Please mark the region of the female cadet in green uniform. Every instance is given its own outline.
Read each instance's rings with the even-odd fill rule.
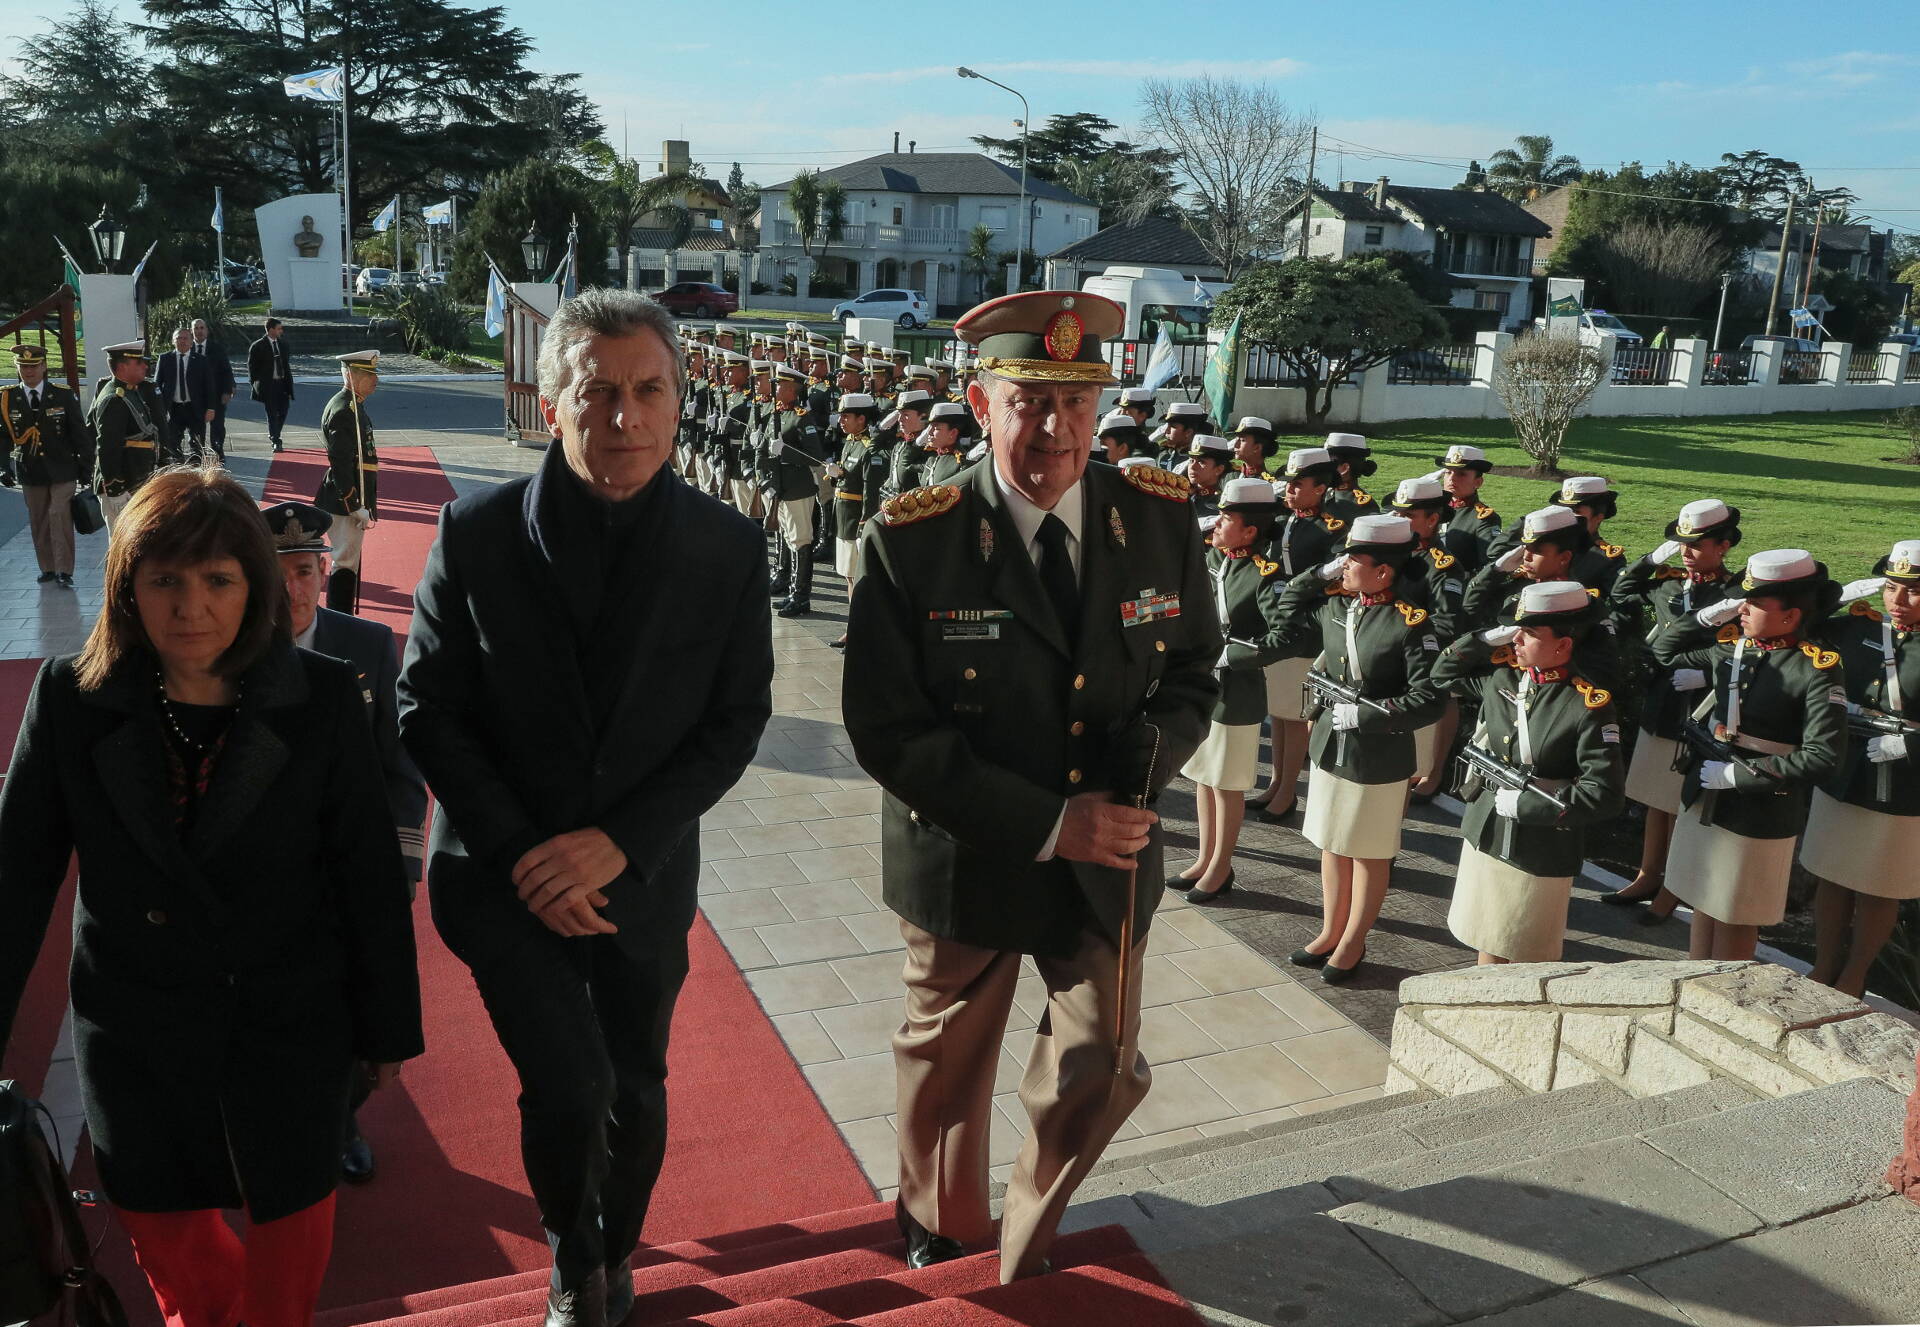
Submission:
[[[1450,447],[1439,463],[1441,481],[1449,499],[1449,511],[1443,528],[1454,540],[1463,535],[1472,537],[1480,546],[1479,563],[1488,560],[1502,535],[1499,512],[1478,498],[1485,478],[1492,467],[1483,450],[1475,446],[1459,444]]]
[[[1832,779],[1813,793],[1800,864],[1821,879],[1815,903],[1817,954],[1810,976],[1857,997],[1863,993],[1870,968],[1897,920],[1899,900],[1920,897],[1920,730],[1912,729],[1912,706],[1920,692],[1920,539],[1900,541],[1874,566],[1875,578],[1849,584],[1843,598],[1852,600],[1849,612],[1825,624],[1822,639],[1842,656],[1850,706],[1864,720],[1877,720],[1880,731],[1855,730],[1848,756]],[[1880,590],[1883,611],[1874,609],[1868,596]]]
[[[1226,896],[1233,884],[1232,857],[1241,828],[1244,806],[1242,795],[1256,777],[1260,721],[1265,709],[1264,666],[1276,657],[1280,615],[1276,594],[1280,564],[1261,558],[1278,506],[1271,483],[1241,476],[1226,482],[1218,518],[1208,536],[1207,564],[1226,643],[1215,670],[1221,687],[1206,738],[1180,772],[1196,784],[1198,852],[1195,862],[1166,881],[1168,889],[1185,890],[1188,901],[1206,905]]]
[[[1462,600],[1461,630],[1484,630],[1511,619],[1514,602],[1526,583],[1583,579],[1574,571],[1592,539],[1578,516],[1566,507],[1551,506],[1531,512],[1518,524],[1518,540],[1468,581]],[[1580,674],[1611,690],[1617,689],[1619,673],[1611,622],[1605,619],[1577,647]],[[1602,593],[1594,583],[1582,581],[1597,598]]]
[[[1350,520],[1358,516],[1378,512],[1378,502],[1359,485],[1359,481],[1374,474],[1379,466],[1369,455],[1370,449],[1365,436],[1356,433],[1329,432],[1324,445],[1338,466],[1340,473],[1333,490],[1328,496],[1327,505],[1335,515]]]
[[[835,482],[836,571],[846,578],[850,596],[859,572],[858,542],[866,519],[877,506],[877,492],[885,471],[886,453],[877,448],[870,431],[877,412],[874,397],[862,392],[843,393],[838,404],[838,420],[843,442],[837,460],[827,467]],[[844,648],[847,637],[845,633],[830,643],[836,648]],[[867,500],[866,487],[871,481],[875,494],[871,508]],[[881,463],[877,468],[872,459],[878,454]]]
[[[1576,640],[1598,621],[1604,609],[1577,581],[1529,583],[1517,599],[1513,624],[1462,636],[1443,650],[1432,672],[1436,684],[1479,702],[1479,719],[1472,742],[1482,752],[1527,777],[1532,787],[1508,789],[1480,780],[1462,821],[1461,854],[1447,925],[1455,938],[1478,951],[1480,964],[1555,961],[1561,957],[1572,879],[1581,870],[1586,826],[1616,815],[1623,804],[1624,772],[1619,753],[1619,731],[1608,692],[1579,675],[1571,663]]]
[[[1398,574],[1415,547],[1411,526],[1403,517],[1371,515],[1354,520],[1345,553],[1292,579],[1281,594],[1283,652],[1317,657],[1316,672],[1360,694],[1360,701],[1317,706],[1308,750],[1312,763],[1303,833],[1322,852],[1323,922],[1319,935],[1291,957],[1300,966],[1322,967],[1322,981],[1337,983],[1350,979],[1364,955],[1366,937],[1384,901],[1393,858],[1397,854],[1414,754],[1413,732],[1439,712],[1440,698],[1428,674],[1439,647],[1426,611],[1397,597]]]
[[[1607,595],[1626,564],[1624,549],[1600,538],[1601,526],[1617,514],[1617,493],[1603,476],[1575,476],[1565,480],[1549,500],[1549,504],[1573,511],[1586,527],[1591,543],[1576,561],[1572,578]]]
[[[1328,451],[1316,447],[1291,451],[1284,471],[1286,515],[1275,522],[1266,557],[1279,566],[1281,579],[1289,581],[1306,569],[1320,566],[1337,554],[1344,543],[1347,522],[1325,511],[1325,497],[1339,473]],[[1267,711],[1269,716],[1273,759],[1273,781],[1246,801],[1249,811],[1263,823],[1281,823],[1294,813],[1298,778],[1306,756],[1309,727],[1305,717],[1303,690],[1312,659],[1303,656],[1280,659],[1265,668]],[[1284,795],[1284,804],[1276,809],[1274,803]]]
[[[930,449],[922,466],[918,486],[934,486],[948,483],[969,465],[966,454],[974,434],[972,415],[965,405],[940,400],[931,407],[928,428]]]
[[[1204,522],[1218,514],[1221,490],[1232,460],[1232,445],[1226,439],[1210,434],[1201,434],[1194,438],[1190,449],[1185,474],[1189,484],[1189,500],[1204,531],[1209,528]]]
[[[1103,416],[1095,436],[1096,447],[1101,451],[1101,458],[1117,466],[1125,459],[1140,454],[1144,443],[1145,429],[1135,420],[1135,415],[1124,410],[1115,410]]]
[[[1614,620],[1641,642],[1644,688],[1639,727],[1627,775],[1626,796],[1646,808],[1641,858],[1637,875],[1627,887],[1601,896],[1605,904],[1628,905],[1653,900],[1645,918],[1655,921],[1669,916],[1678,900],[1664,886],[1667,857],[1676,816],[1680,810],[1683,779],[1677,758],[1681,723],[1709,684],[1701,669],[1667,669],[1654,660],[1645,642],[1661,627],[1723,600],[1738,578],[1725,565],[1726,554],[1740,540],[1739,511],[1714,498],[1687,503],[1666,530],[1666,542],[1625,569],[1615,583],[1609,600]],[[1668,565],[1677,552],[1682,558],[1680,567]]]
[[[1271,422],[1261,417],[1247,416],[1239,419],[1232,436],[1235,472],[1241,476],[1265,479],[1267,474],[1267,462],[1277,451],[1276,433]]]
[[[1686,744],[1686,782],[1667,865],[1667,886],[1694,910],[1691,957],[1742,960],[1754,957],[1759,928],[1782,920],[1795,841],[1806,821],[1810,788],[1833,774],[1847,751],[1846,683],[1838,654],[1807,639],[1810,630],[1836,608],[1840,589],[1829,580],[1825,567],[1801,549],[1757,553],[1747,564],[1743,580],[1727,599],[1659,628],[1651,642],[1656,659],[1669,668],[1700,668],[1712,682],[1696,712],[1732,757],[1709,756]]]
[[[1479,545],[1467,535],[1458,537],[1459,552],[1446,541],[1443,523],[1450,506],[1438,474],[1401,481],[1388,505],[1393,512],[1410,520],[1417,545],[1403,572],[1402,597],[1429,610],[1436,639],[1447,643],[1463,630],[1463,602],[1466,580],[1476,567]],[[1416,778],[1412,786],[1412,798],[1428,803],[1439,790],[1458,724],[1458,701],[1445,696],[1442,710],[1433,722],[1416,731]]]
[[[887,477],[882,489],[882,501],[920,486],[919,475],[927,456],[925,431],[932,400],[931,394],[917,387],[901,391],[898,401],[895,434],[890,453]]]

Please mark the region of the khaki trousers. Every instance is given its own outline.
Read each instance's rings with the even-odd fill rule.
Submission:
[[[75,533],[71,518],[70,501],[76,490],[76,482],[71,480],[49,485],[23,484],[22,490],[28,515],[31,538],[40,571],[72,575],[75,559]]]
[[[355,523],[346,513],[335,517],[329,532],[332,566],[336,569],[359,573],[366,528]]]
[[[939,938],[903,920],[900,927],[906,942],[906,1020],[892,1042],[896,1064],[901,1203],[925,1229],[968,1244],[991,1238],[988,1159],[996,1068],[1023,956]],[[1149,1088],[1152,1073],[1137,1048],[1144,939],[1133,952],[1124,1051],[1125,1073],[1114,1073],[1118,950],[1102,933],[1088,929],[1069,958],[1034,957],[1047,994],[1018,1092],[1031,1124],[1005,1193],[1000,1236],[1002,1282],[1035,1273],[1046,1256],[1071,1195]]]
[[[131,499],[131,494],[115,495],[99,494],[103,520],[110,541],[112,537],[114,525],[118,517]]]

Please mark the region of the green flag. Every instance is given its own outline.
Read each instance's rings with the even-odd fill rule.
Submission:
[[[1203,385],[1211,416],[1223,431],[1231,425],[1230,415],[1235,390],[1243,314],[1237,314],[1209,359],[1204,374]]]

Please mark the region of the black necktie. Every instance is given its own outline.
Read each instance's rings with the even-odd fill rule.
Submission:
[[[28,395],[28,410],[37,412],[38,408],[38,392],[29,388]]]
[[[1076,639],[1079,622],[1079,595],[1076,575],[1068,549],[1069,532],[1065,523],[1050,512],[1043,520],[1037,535],[1041,551],[1037,569],[1040,580],[1070,641]]]

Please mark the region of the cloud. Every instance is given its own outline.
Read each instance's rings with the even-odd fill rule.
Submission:
[[[1207,60],[1039,60],[977,64],[978,71],[993,77],[1043,73],[1049,76],[1127,79],[1200,77],[1206,75],[1223,78],[1286,78],[1300,74],[1308,67],[1301,61],[1283,58],[1266,60],[1211,61]],[[926,79],[954,77],[954,65],[945,65],[825,75],[820,82],[848,84],[905,83]]]
[[[1875,88],[1890,74],[1920,66],[1920,58],[1904,53],[1859,51],[1855,50],[1782,63],[1777,66],[1752,66],[1739,79],[1717,83],[1698,83],[1685,80],[1669,80],[1625,88],[1630,95],[1696,101],[1727,99],[1740,101],[1825,98]]]

